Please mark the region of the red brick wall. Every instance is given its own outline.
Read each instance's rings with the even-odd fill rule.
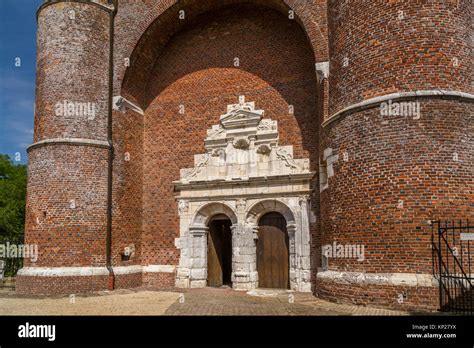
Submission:
[[[141,244],[143,231],[142,226],[143,164],[143,116],[133,111],[128,111],[124,113],[114,111],[113,117],[114,150],[115,154],[113,165],[113,215],[112,264],[124,266],[141,264]],[[125,247],[134,247],[135,251],[128,261],[122,262],[121,257],[124,252]]]
[[[51,267],[82,266],[105,266],[106,198],[107,166],[107,150],[102,148],[65,145],[52,145],[33,149],[29,155],[28,190],[25,243],[38,245],[38,260],[33,264],[29,259],[25,259],[25,266]],[[72,199],[76,208],[70,208]]]
[[[330,242],[365,245],[365,262],[336,258],[329,262],[330,269],[343,271],[431,273],[430,230],[426,220],[441,218],[474,218],[473,131],[473,106],[463,101],[426,99],[421,101],[421,118],[382,117],[377,106],[366,111],[354,111],[322,129],[318,123],[340,109],[375,96],[402,91],[446,89],[473,93],[472,29],[472,1],[329,1],[327,10],[325,0],[259,0],[250,5],[238,0],[188,0],[177,5],[175,0],[121,1],[116,23],[114,92],[140,104],[146,115],[113,112],[115,156],[114,162],[112,259],[114,265],[176,264],[180,255],[173,242],[180,232],[172,181],[179,179],[179,169],[193,166],[193,155],[204,151],[203,143],[208,127],[217,123],[227,104],[235,103],[240,94],[266,111],[266,117],[278,120],[281,145],[294,145],[296,158],[309,157],[314,171],[324,149],[331,147],[340,160],[334,164],[335,176],[329,179],[329,188],[319,196],[317,178],[312,205],[319,222],[311,227],[314,265],[319,265],[318,245]],[[74,3],[59,3],[44,8],[39,15],[35,141],[59,137],[106,140],[108,39],[108,13],[97,6]],[[26,242],[40,244],[38,266],[104,266],[105,260],[106,149],[80,146],[53,145],[31,150],[28,187]],[[325,281],[315,282],[315,293],[326,298],[391,306],[400,287],[343,286]],[[55,103],[65,100],[98,103],[95,120],[55,116]],[[57,291],[71,291],[64,285],[68,278],[19,277],[17,284],[20,292]],[[409,301],[404,308],[432,308],[433,302],[425,299],[434,289],[409,288]],[[172,287],[175,274],[141,274],[144,285]],[[324,90],[316,83],[314,64],[330,58],[330,81],[324,83]],[[92,280],[89,288],[85,285],[86,276],[69,283],[83,290],[106,287],[106,280]],[[140,281],[138,274],[117,277],[118,287],[136,286]],[[123,248],[134,244],[136,254],[127,262],[120,261]],[[71,8],[77,17],[73,22],[66,17]],[[180,9],[185,9],[186,20],[176,18]],[[296,20],[287,19],[289,10],[295,10]],[[70,210],[70,200],[74,199],[78,208]],[[131,58],[131,66],[126,68],[124,58]],[[240,66],[232,66],[238,57]],[[294,105],[294,115],[287,112]],[[185,114],[178,113],[182,104]]]
[[[318,280],[315,293],[318,297],[326,299],[332,302],[352,304],[365,306],[384,307],[401,310],[417,312],[422,311],[435,311],[439,306],[439,295],[437,287],[420,287],[400,286],[380,285],[366,286],[359,284],[343,284],[331,282],[323,280]],[[398,301],[401,294],[406,294],[406,298],[401,303]]]
[[[38,44],[35,134],[35,141],[56,138],[84,138],[94,140],[107,140],[107,115],[108,39],[108,13],[96,6],[77,3],[59,3],[47,6],[40,11],[38,19]],[[39,257],[36,266],[58,266],[103,265],[105,261],[105,244],[107,159],[107,150],[103,148],[52,144],[45,147],[34,148],[30,151],[26,229],[26,242],[39,245]],[[97,103],[96,113],[93,119],[82,116],[57,116],[55,105],[64,101]],[[72,200],[76,207],[71,209]],[[74,13],[74,20],[69,16]]]
[[[103,290],[107,289],[109,275],[97,276],[92,277],[86,276],[51,277],[37,276],[18,276],[16,280],[16,291],[21,294],[44,295],[65,295],[86,293],[90,292]]]
[[[473,75],[472,42],[470,38],[472,31],[473,4],[471,0],[462,1],[452,0],[416,1],[387,0],[365,1],[330,1],[328,16],[329,20],[329,42],[331,69],[330,86],[330,109],[332,113],[352,104],[371,97],[395,92],[442,88],[473,93],[474,89],[472,82]],[[342,66],[346,57],[348,63],[347,67]],[[459,64],[455,67],[456,58]]]
[[[334,164],[335,176],[329,179],[329,188],[321,194],[322,205],[323,243],[361,244],[365,246],[365,261],[359,262],[353,259],[330,259],[330,269],[345,271],[431,273],[431,229],[427,220],[474,218],[474,179],[473,172],[474,154],[469,136],[474,130],[472,120],[472,106],[455,101],[427,100],[421,102],[421,117],[418,121],[408,117],[395,116],[381,117],[379,107],[350,115],[326,128],[324,132],[324,146],[332,148],[334,152],[339,154],[339,160]],[[348,162],[342,160],[344,151],[348,156]],[[453,160],[453,153],[458,153],[458,162]],[[401,200],[404,207],[398,207]]]
[[[38,15],[36,97],[34,142],[55,138],[68,137],[107,140],[108,66],[109,14],[97,6],[80,3],[58,3],[48,5],[41,10]],[[56,104],[65,101],[88,103],[96,103],[96,114],[93,120],[80,116],[64,116],[56,114]],[[74,19],[70,18],[73,13]]]
[[[117,289],[127,289],[141,286],[142,284],[142,274],[143,273],[140,272],[136,273],[116,275],[115,274],[115,279],[114,288]]]
[[[164,46],[171,37],[199,15],[233,4],[249,2],[245,0],[188,0],[184,1],[170,0],[143,0],[139,1],[121,1],[116,20],[115,71],[116,82],[114,93],[118,94],[126,92],[131,99],[136,98],[140,102],[143,89],[140,82],[148,77],[154,62],[163,51]],[[287,17],[291,14],[303,29],[312,48],[315,61],[328,61],[327,13],[326,0],[252,0],[253,4],[266,6],[277,10]],[[178,20],[179,11],[184,10],[185,18]],[[124,63],[125,58],[130,58],[131,66],[127,67]]]
[[[159,289],[170,289],[174,288],[175,282],[175,273],[143,273],[142,280],[144,286]]]

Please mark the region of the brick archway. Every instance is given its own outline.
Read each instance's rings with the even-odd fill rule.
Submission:
[[[165,12],[158,22],[140,30],[146,32],[136,47],[128,69],[129,79],[122,84],[122,95],[144,111],[140,114],[126,111],[126,116],[116,113],[115,144],[118,154],[128,152],[133,160],[114,167],[120,178],[122,167],[139,174],[132,177],[143,187],[142,195],[131,188],[126,189],[141,198],[143,208],[141,224],[143,231],[141,256],[144,264],[177,265],[176,286],[203,286],[204,271],[194,270],[192,275],[185,255],[190,249],[189,243],[199,240],[199,234],[189,222],[185,206],[176,207],[172,184],[180,178],[180,171],[200,165],[204,148],[203,140],[212,125],[219,123],[219,117],[225,110],[226,105],[234,104],[241,96],[265,110],[265,119],[260,127],[278,131],[273,142],[267,146],[260,144],[269,134],[255,142],[249,139],[256,147],[252,156],[267,157],[278,140],[282,146],[281,150],[274,147],[273,157],[262,162],[261,168],[249,168],[249,176],[281,167],[282,174],[301,170],[305,173],[317,172],[318,158],[319,108],[324,102],[320,95],[321,85],[317,83],[314,49],[301,25],[270,6],[261,6],[262,2],[229,1],[226,7],[205,7],[194,13],[195,20],[181,27],[175,23],[162,32],[155,31],[168,20],[166,16],[173,12]],[[256,281],[253,270],[241,271],[247,262],[243,254],[236,258],[235,287],[243,290],[251,288]],[[223,176],[232,183],[239,178],[237,157],[229,160],[233,167]],[[192,201],[199,198],[200,188],[189,197],[190,210],[196,209]],[[222,201],[229,197],[229,192],[223,192],[221,197],[214,201]],[[237,156],[244,149],[236,142],[238,151],[228,154]],[[234,66],[232,62],[237,55],[242,65]],[[252,231],[244,230],[249,240],[253,242]],[[210,156],[212,163],[220,154],[213,152]],[[314,233],[317,227],[314,223],[307,233]],[[192,12],[184,7],[189,21]],[[295,189],[291,196],[303,194]],[[121,70],[122,61],[115,68]],[[206,197],[201,202],[213,201]],[[241,251],[250,253],[249,247]],[[121,53],[115,51],[117,60]],[[121,27],[118,19],[117,30]],[[222,176],[216,172],[212,176]]]
[[[118,13],[116,20],[116,34],[122,43],[116,46],[115,59],[115,71],[116,81],[114,85],[115,95],[121,95],[144,108],[146,104],[144,99],[140,94],[142,86],[137,85],[137,81],[146,76],[170,38],[191,23],[199,15],[217,10],[226,6],[241,3],[249,3],[244,0],[190,0],[180,1],[159,1],[150,8],[145,5],[139,9],[147,14],[134,21],[133,25],[136,29],[130,33],[131,19],[126,16],[127,6],[139,7],[139,4],[123,4]],[[319,1],[310,8],[293,0],[254,0],[251,5],[264,6],[278,11],[296,21],[304,32],[311,48],[316,62],[323,62],[328,60],[327,14],[326,1]],[[131,11],[138,11],[134,7]],[[124,65],[124,60],[128,61]]]

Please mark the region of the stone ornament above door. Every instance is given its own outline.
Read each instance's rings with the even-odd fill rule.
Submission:
[[[225,114],[220,116],[220,122],[209,129],[204,140],[206,153],[194,155],[194,167],[180,170],[180,179],[174,182],[180,223],[180,236],[175,241],[175,245],[180,251],[180,259],[176,275],[176,287],[204,287],[207,283],[207,244],[208,224],[215,215],[224,214],[231,220],[232,242],[232,288],[242,290],[250,290],[258,287],[258,275],[256,261],[256,246],[258,242],[258,219],[267,212],[279,212],[285,217],[289,238],[290,288],[299,291],[311,291],[310,234],[309,221],[313,220],[309,202],[312,190],[311,181],[315,173],[309,170],[309,159],[295,159],[293,155],[293,146],[279,146],[278,122],[270,119],[264,119],[264,110],[255,110],[255,102],[248,102],[241,96],[238,104],[229,105]]]
[[[293,159],[293,146],[279,146],[278,122],[270,119],[263,119],[264,111],[255,109],[255,102],[245,102],[245,98],[241,96],[238,104],[229,105],[226,114],[221,115],[219,124],[213,126],[208,130],[205,145],[206,153],[194,155],[194,168],[181,169],[180,180],[175,184],[184,184],[202,181],[216,181],[223,180],[230,181],[272,176],[287,175],[309,174],[309,159]]]

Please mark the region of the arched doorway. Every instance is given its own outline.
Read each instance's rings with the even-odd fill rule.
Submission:
[[[207,276],[207,286],[214,287],[219,287],[224,285],[231,286],[232,262],[232,244],[231,221],[227,216],[220,214],[213,218],[208,225],[209,231],[207,242],[207,265],[208,269]]]
[[[289,278],[289,238],[286,226],[286,219],[279,213],[273,211],[262,216],[259,222],[259,228],[257,246],[257,267],[259,283],[259,287],[264,288],[278,288],[289,289],[290,285]]]
[[[142,126],[143,151],[140,156],[143,162],[143,255],[156,255],[158,241],[162,237],[154,225],[174,232],[173,238],[179,237],[180,225],[175,202],[175,193],[171,187],[172,182],[180,178],[181,170],[199,165],[195,155],[207,152],[203,145],[208,129],[220,122],[220,115],[226,113],[226,106],[238,103],[239,96],[245,96],[245,101],[256,102],[256,108],[265,110],[267,118],[277,121],[281,143],[294,146],[293,155],[295,159],[309,158],[313,167],[318,163],[317,142],[318,127],[315,62],[312,50],[303,31],[297,22],[270,8],[246,2],[203,14],[174,35],[168,40],[160,55],[155,59],[150,73],[145,74],[139,88],[146,96],[129,99],[138,100],[144,111]],[[178,262],[181,256],[179,250],[168,250],[160,245],[160,252],[166,263]],[[235,163],[228,172],[231,181],[240,178],[236,167],[243,158],[235,156],[227,158]],[[220,172],[209,172],[209,176],[219,177]],[[269,158],[267,154],[254,153],[258,156]],[[269,159],[265,165],[271,169]],[[283,169],[291,167],[281,164]],[[219,158],[211,155],[211,160]]]

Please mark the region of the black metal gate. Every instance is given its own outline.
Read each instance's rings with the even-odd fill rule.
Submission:
[[[474,315],[474,273],[474,240],[472,237],[474,233],[474,227],[467,221],[435,221],[432,225],[433,267],[435,276],[439,283],[440,310],[462,314]]]

